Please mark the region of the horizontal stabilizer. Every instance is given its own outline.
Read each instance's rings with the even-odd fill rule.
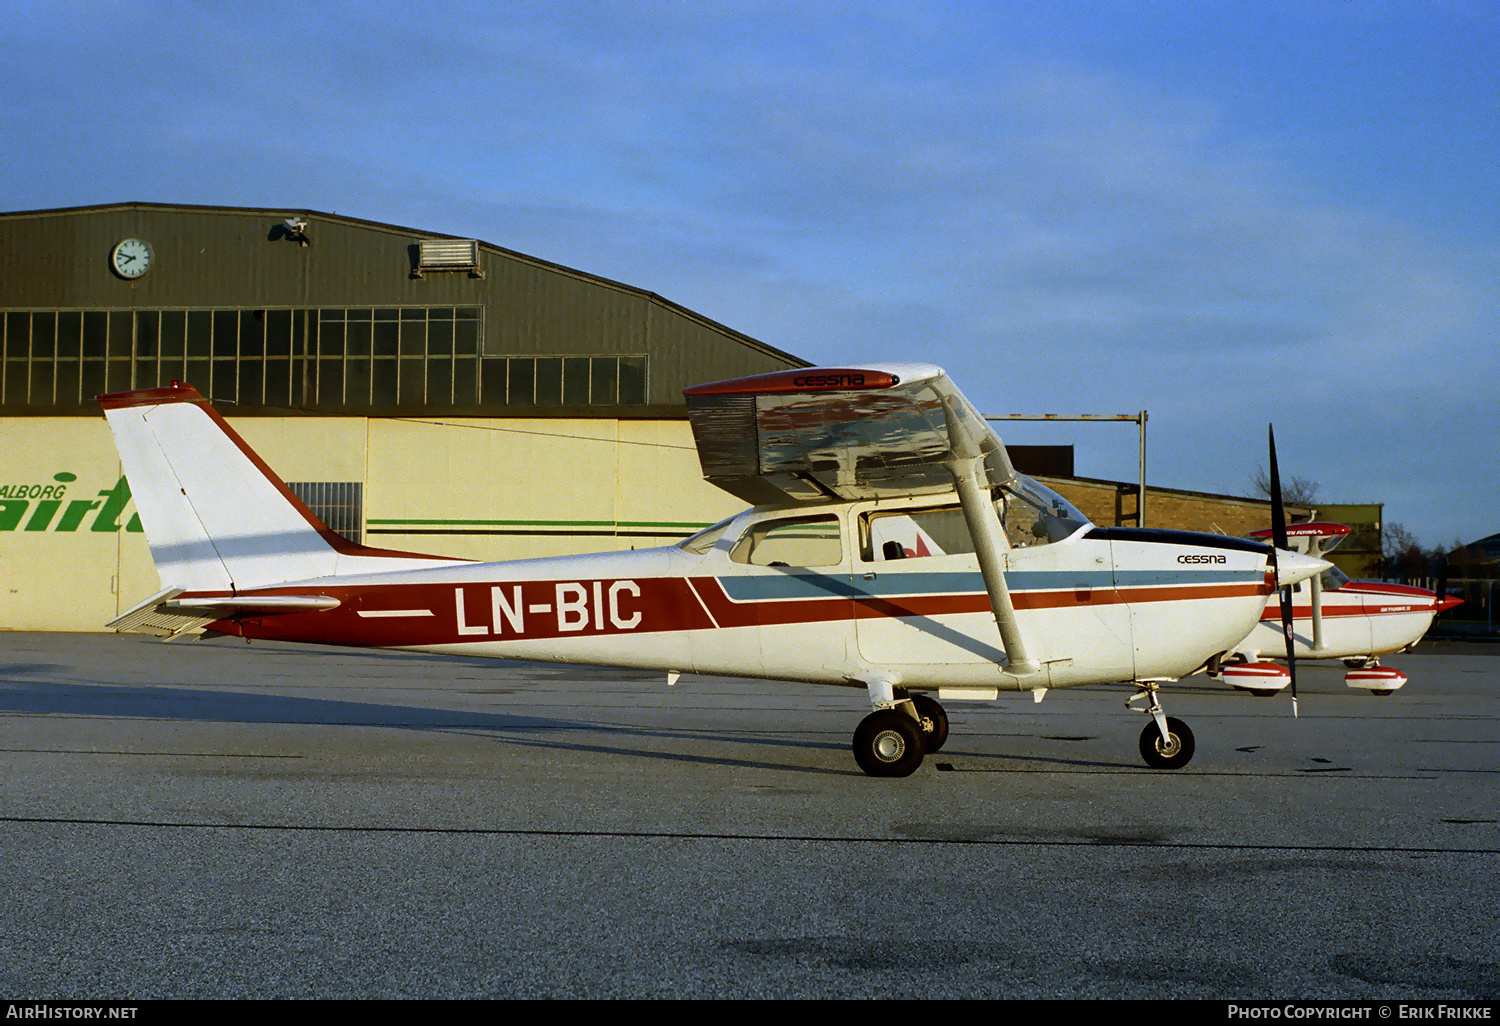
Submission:
[[[108,628],[120,633],[144,633],[169,640],[186,633],[200,634],[204,626],[218,617],[212,616],[204,617],[202,613],[170,612],[165,608],[173,598],[183,593],[184,588],[176,587],[165,589],[144,600],[107,624]]]
[[[272,616],[281,614],[329,610],[340,606],[339,599],[324,595],[227,596],[178,598],[185,589],[170,588],[150,597],[109,623],[108,627],[118,632],[135,632],[170,638],[185,633],[201,633],[202,627],[215,621],[246,616]]]

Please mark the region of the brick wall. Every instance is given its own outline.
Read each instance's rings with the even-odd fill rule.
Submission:
[[[1270,501],[1147,487],[1146,526],[1243,536],[1254,530],[1271,527]],[[1097,524],[1107,526],[1136,526],[1138,510],[1135,484],[1085,479],[1037,478],[1043,483],[1059,492]],[[1289,522],[1306,521],[1311,513],[1310,507],[1289,505],[1286,510]]]

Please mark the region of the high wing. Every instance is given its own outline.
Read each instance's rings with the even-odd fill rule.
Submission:
[[[705,477],[719,487],[757,506],[788,506],[945,492],[954,490],[952,463],[958,450],[973,450],[983,457],[982,486],[993,487],[1013,483],[1016,475],[1000,440],[939,367],[919,364],[876,364],[861,368],[816,368],[779,372],[696,386],[683,390]]]
[[[991,499],[992,488],[1015,483],[1017,477],[1001,441],[939,367],[916,364],[892,364],[858,368],[820,368],[767,374],[684,389],[705,478],[727,491],[758,505],[781,506],[958,492],[1006,656],[1006,670],[1019,676],[1039,673],[1043,664],[1021,631],[1004,571],[1004,552],[1009,547]]]

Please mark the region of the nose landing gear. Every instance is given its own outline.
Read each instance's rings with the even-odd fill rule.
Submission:
[[[1195,744],[1192,732],[1183,721],[1165,715],[1158,696],[1159,686],[1156,682],[1137,682],[1138,692],[1126,701],[1127,708],[1132,708],[1137,700],[1144,698],[1148,701],[1147,707],[1139,710],[1150,715],[1154,721],[1144,728],[1139,739],[1139,751],[1147,765],[1156,769],[1177,769],[1187,765],[1193,756]]]

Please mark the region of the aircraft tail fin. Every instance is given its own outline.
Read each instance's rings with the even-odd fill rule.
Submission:
[[[348,541],[322,523],[194,388],[176,385],[100,396],[164,589],[235,592],[304,579],[433,565],[446,559],[367,548]]]

